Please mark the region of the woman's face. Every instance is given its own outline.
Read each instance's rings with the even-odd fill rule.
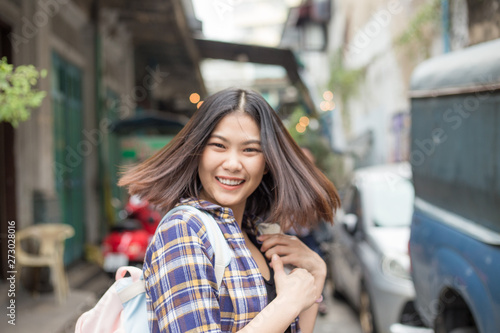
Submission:
[[[261,144],[260,131],[258,126],[250,116],[242,112],[233,112],[222,119],[214,129],[202,153],[198,167],[198,172],[203,188],[201,192],[201,198],[224,207],[232,208],[235,217],[241,217],[244,211],[247,198],[257,189],[266,171],[266,166]]]

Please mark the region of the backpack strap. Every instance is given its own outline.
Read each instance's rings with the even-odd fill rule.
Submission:
[[[137,267],[131,266],[121,266],[117,271],[115,277],[116,281],[120,280],[124,277],[127,272],[131,275],[132,283],[125,288],[122,289],[120,288],[117,293],[120,300],[122,304],[128,301],[141,293],[145,292],[145,288],[144,281],[142,278],[142,270]]]
[[[144,280],[141,279],[134,282],[133,282],[125,288],[124,288],[117,293],[120,300],[122,304],[132,299],[138,295],[145,292],[145,287]]]
[[[140,268],[133,266],[123,266],[119,268],[118,269],[115,275],[115,280],[119,280],[123,278],[126,274],[127,273],[129,273],[133,281],[137,281],[137,280],[141,279],[142,274],[142,270]]]
[[[205,226],[211,244],[214,250],[215,260],[214,268],[217,284],[217,288],[220,288],[225,269],[230,263],[232,256],[232,252],[220,228],[214,218],[208,212],[202,211],[190,205],[180,205],[168,212],[164,219],[179,211],[189,211],[201,219],[202,222]]]

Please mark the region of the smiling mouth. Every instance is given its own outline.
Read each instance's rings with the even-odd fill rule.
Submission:
[[[241,184],[246,181],[244,180],[242,180],[226,179],[218,177],[216,177],[217,180],[224,185],[231,186],[236,186]]]

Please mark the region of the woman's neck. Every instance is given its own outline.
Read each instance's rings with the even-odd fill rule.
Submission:
[[[244,209],[241,209],[241,212],[240,209],[237,209],[233,210],[233,215],[237,223],[241,230],[242,226],[243,217],[244,213]]]

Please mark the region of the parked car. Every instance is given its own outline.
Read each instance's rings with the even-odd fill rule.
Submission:
[[[419,326],[421,322],[413,303],[415,294],[409,271],[410,267],[408,252],[409,228],[413,211],[414,190],[411,181],[411,170],[408,163],[361,168],[355,171],[343,201],[343,211],[339,212],[338,222],[334,226],[333,240],[331,254],[331,276],[334,287],[334,297],[344,297],[358,312],[363,333],[389,333],[391,324],[398,323]]]
[[[412,275],[417,293],[416,304],[423,320],[438,333],[500,333],[500,214],[500,39],[492,41],[430,59],[417,67],[412,76],[411,88],[412,144],[412,166],[416,196],[414,214],[411,230],[410,253],[413,270]]]

